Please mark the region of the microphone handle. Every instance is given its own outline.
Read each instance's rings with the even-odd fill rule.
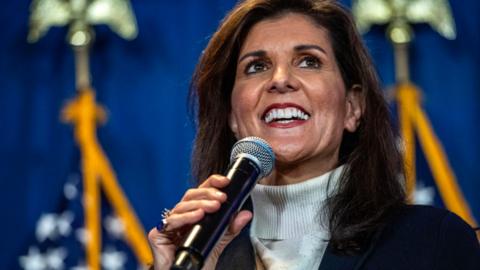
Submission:
[[[240,156],[230,167],[226,176],[230,179],[230,183],[222,190],[227,196],[227,200],[223,203],[217,212],[205,215],[203,219],[192,227],[181,245],[177,248],[175,260],[171,269],[194,270],[199,270],[203,265],[204,261],[212,250],[227,228],[234,214],[239,210],[254,187],[260,175],[260,169],[256,163],[244,156]]]

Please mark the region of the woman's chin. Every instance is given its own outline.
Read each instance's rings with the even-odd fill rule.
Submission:
[[[275,154],[275,157],[277,166],[286,167],[294,166],[299,164],[302,160],[303,159],[301,154],[300,153],[290,152],[279,152],[274,150]]]
[[[269,142],[275,155],[277,160],[281,160],[283,162],[293,161],[297,159],[302,156],[307,148],[301,140],[294,140],[296,141],[288,140],[273,140]]]

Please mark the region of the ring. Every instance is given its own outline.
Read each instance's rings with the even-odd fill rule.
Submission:
[[[184,236],[187,232],[191,226],[185,226],[181,228],[175,229],[172,230],[167,228],[169,224],[168,223],[167,218],[172,214],[172,210],[167,209],[165,208],[162,212],[161,216],[162,218],[161,222],[156,226],[157,231],[162,234],[166,236],[169,240],[171,244],[173,244],[177,246],[183,241]]]
[[[171,214],[172,211],[166,208],[162,211],[161,218],[162,216],[162,218],[161,222],[156,226],[156,228],[159,232],[164,233],[168,225],[167,219]]]

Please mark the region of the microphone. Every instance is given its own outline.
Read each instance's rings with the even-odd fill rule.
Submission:
[[[205,260],[218,241],[223,235],[229,224],[233,215],[240,209],[258,180],[270,174],[273,168],[275,157],[271,148],[265,140],[257,137],[247,137],[236,142],[232,148],[229,167],[225,176],[231,181],[222,191],[227,194],[227,200],[223,203],[217,212],[205,215],[204,218],[192,227],[180,246],[176,249],[176,257],[170,269],[183,270],[197,270],[201,269]]]

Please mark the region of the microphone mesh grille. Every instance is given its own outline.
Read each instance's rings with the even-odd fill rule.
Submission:
[[[230,162],[232,162],[236,159],[239,154],[245,153],[253,156],[260,161],[262,178],[270,174],[273,168],[274,164],[275,156],[272,149],[266,141],[260,138],[256,137],[246,137],[236,142],[232,148],[230,159]]]

